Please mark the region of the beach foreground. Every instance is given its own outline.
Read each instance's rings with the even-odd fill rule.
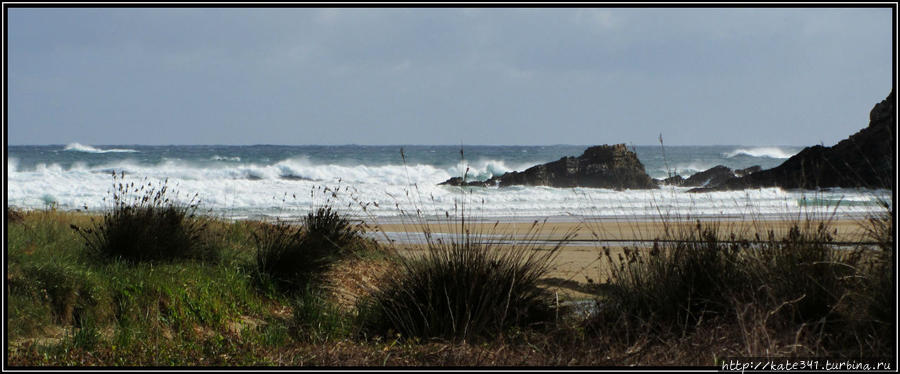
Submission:
[[[536,235],[531,238],[549,247],[570,233],[574,233],[560,249],[551,269],[544,277],[542,285],[569,298],[587,298],[596,297],[597,289],[592,286],[606,281],[609,263],[601,260],[604,254],[603,247],[608,247],[614,258],[622,253],[624,247],[650,249],[654,239],[665,240],[683,232],[688,232],[696,227],[698,221],[626,221],[605,220],[590,222],[529,222],[466,223],[466,227],[473,233],[480,233],[483,240],[495,240],[504,243],[523,238],[533,226],[537,226]],[[830,228],[836,243],[853,243],[865,240],[867,221],[854,219],[813,220],[758,220],[700,221],[719,226],[720,240],[728,240],[731,235],[752,240],[758,235],[762,239],[767,238],[770,231],[778,238],[785,236],[794,225],[807,225],[812,228],[822,224]],[[375,233],[371,236],[384,241],[385,236],[398,242],[395,246],[401,254],[411,256],[427,250],[428,246],[423,244],[424,238],[421,234],[424,230],[424,224],[393,224],[374,225],[381,234]],[[447,240],[460,240],[460,223],[445,222],[427,225],[436,238]]]
[[[810,354],[833,355],[837,357],[877,356],[890,351],[890,345],[863,325],[838,329],[824,325],[809,331],[810,322],[783,320],[776,326],[756,319],[769,309],[753,309],[749,303],[735,316],[726,309],[689,324],[664,322],[627,327],[622,321],[608,326],[600,305],[618,300],[624,274],[616,271],[617,258],[646,260],[657,257],[634,257],[634,253],[653,253],[653,239],[678,239],[695,228],[697,222],[538,222],[525,253],[546,254],[567,231],[576,234],[558,247],[546,271],[533,281],[538,297],[551,313],[542,323],[517,326],[486,335],[426,338],[366,327],[367,300],[407,273],[410,259],[421,258],[437,248],[417,239],[425,231],[450,243],[463,243],[460,226],[476,234],[475,239],[493,241],[499,254],[524,248],[516,242],[536,224],[522,222],[434,224],[427,229],[415,224],[372,225],[368,237],[408,236],[414,240],[392,242],[364,239],[347,244],[355,249],[348,256],[334,257],[304,289],[278,283],[258,272],[261,238],[276,225],[255,221],[203,220],[203,242],[217,250],[215,260],[202,257],[130,262],[104,259],[91,254],[77,228],[94,227],[100,216],[50,210],[6,213],[9,229],[7,278],[9,299],[7,357],[11,367],[89,365],[112,366],[520,366],[718,365],[720,358],[768,353],[788,357]],[[732,233],[744,238],[766,237],[771,229],[779,242],[795,223],[804,235],[820,225],[817,220],[777,221],[704,221],[703,227],[719,225],[717,248],[725,248]],[[867,220],[825,220],[831,242],[858,242],[834,247],[826,252],[883,244],[865,244]],[[879,304],[860,296],[892,297],[867,288],[847,293],[857,309]],[[844,346],[845,336],[863,338],[864,346]],[[790,240],[799,252],[809,252],[803,238]],[[655,286],[652,282],[640,287],[651,295]],[[772,287],[791,278],[783,278],[771,278]],[[826,339],[806,333],[829,331]],[[665,282],[676,286],[682,274]],[[795,279],[789,288],[807,287]],[[630,309],[616,309],[617,314],[628,315]],[[844,313],[843,301],[833,306]],[[716,271],[714,278],[727,273]]]
[[[520,237],[526,234],[533,225],[538,227],[536,239],[552,241],[560,239],[570,232],[574,232],[576,236],[569,239],[571,245],[578,246],[599,243],[603,245],[621,245],[636,241],[644,241],[656,239],[665,239],[675,233],[693,229],[697,224],[697,220],[682,220],[678,221],[652,220],[635,221],[623,220],[607,220],[576,222],[544,222],[540,220],[528,222],[505,222],[499,220],[490,222],[465,223],[470,232],[484,234],[489,237]],[[733,234],[740,238],[753,239],[757,234],[762,238],[766,238],[771,230],[777,238],[787,233],[792,226],[798,224],[814,227],[824,223],[834,232],[835,241],[842,242],[858,241],[864,233],[865,219],[743,220],[715,220],[703,219],[700,223],[716,225],[723,241]],[[420,234],[426,225],[419,223],[406,224],[390,223],[372,225],[377,232]],[[434,233],[455,234],[461,233],[460,222],[446,222],[430,223],[426,224]],[[401,240],[404,235],[391,235]],[[666,234],[667,229],[672,234]]]

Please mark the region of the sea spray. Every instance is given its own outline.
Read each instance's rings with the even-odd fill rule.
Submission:
[[[91,153],[128,153],[137,152],[136,150],[130,149],[100,149],[87,145],[83,145],[79,143],[71,143],[66,145],[63,150],[68,151],[73,151]]]
[[[791,157],[798,152],[795,152],[776,147],[756,147],[754,148],[739,148],[730,152],[724,153],[723,156],[730,158],[741,156],[745,156],[761,158],[767,158],[786,159]]]
[[[378,203],[379,207],[371,206],[369,213],[383,217],[398,216],[398,208],[413,209],[406,193],[417,188],[430,214],[453,213],[455,203],[465,195],[478,203],[479,216],[525,221],[529,217],[566,217],[587,212],[598,217],[654,217],[663,209],[687,214],[723,217],[739,217],[746,214],[794,214],[810,207],[798,204],[798,199],[816,194],[816,198],[829,200],[866,201],[882,195],[889,198],[890,192],[850,189],[815,192],[785,191],[776,188],[694,194],[682,188],[667,187],[653,191],[618,191],[599,189],[536,187],[521,186],[502,188],[465,188],[436,185],[450,177],[461,176],[468,167],[470,179],[482,179],[584,152],[585,146],[466,146],[466,159],[460,159],[458,146],[406,146],[407,164],[402,164],[397,147],[387,146],[132,146],[136,152],[60,152],[60,146],[10,146],[9,150],[7,204],[39,210],[45,206],[44,194],[50,194],[61,209],[102,209],[110,187],[112,172],[124,172],[135,179],[168,180],[185,193],[198,193],[206,208],[229,218],[269,216],[296,217],[304,215],[309,206],[308,193],[313,187],[342,185],[354,188],[360,201]],[[757,165],[770,169],[784,160],[768,157],[726,156],[741,146],[667,147],[666,156],[683,176],[720,163],[734,169]],[[636,152],[652,177],[666,176],[659,147],[636,146]],[[861,214],[876,208],[861,203],[840,205],[838,214]],[[281,196],[298,196],[282,204]],[[125,149],[121,145],[110,149]]]

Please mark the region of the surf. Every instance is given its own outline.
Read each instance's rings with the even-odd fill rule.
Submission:
[[[787,151],[777,147],[755,147],[753,148],[740,148],[730,152],[724,153],[723,156],[727,158],[733,158],[738,156],[761,157],[781,159],[786,159],[793,156],[798,152]]]
[[[130,149],[99,149],[89,145],[85,145],[75,142],[67,145],[62,149],[65,151],[79,152],[92,153],[134,153],[139,151]]]

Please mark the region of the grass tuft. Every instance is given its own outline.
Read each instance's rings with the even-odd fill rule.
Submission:
[[[553,315],[549,296],[538,285],[539,278],[546,274],[565,239],[542,249],[534,239],[542,224],[535,222],[525,239],[508,245],[495,235],[473,232],[462,220],[459,225],[462,232],[447,240],[432,239],[430,228],[425,224],[426,248],[422,254],[398,258],[399,265],[394,272],[386,277],[383,285],[371,295],[360,302],[360,313],[363,329],[367,333],[389,336],[394,332],[406,337],[460,339],[482,338],[501,333],[512,327],[534,326],[550,321]]]
[[[84,240],[87,252],[101,258],[122,260],[133,263],[148,261],[169,261],[188,258],[194,259],[213,260],[219,258],[215,247],[207,245],[203,238],[208,223],[195,215],[200,202],[196,195],[186,204],[180,203],[169,197],[167,182],[157,185],[151,182],[138,184],[126,182],[124,173],[117,175],[113,172],[113,181],[112,208],[90,227],[71,226]]]
[[[271,224],[262,224],[253,235],[256,248],[257,274],[273,282],[281,290],[291,292],[302,292],[309,283],[318,281],[318,276],[325,272],[329,267],[341,259],[368,244],[362,236],[360,229],[332,207],[331,200],[327,200],[322,206],[315,208],[304,217],[301,226],[282,221]]]
[[[610,286],[602,299],[600,311],[586,322],[596,333],[618,337],[629,343],[647,335],[677,337],[693,333],[704,321],[741,327],[749,355],[779,351],[778,344],[785,344],[769,337],[790,332],[794,341],[792,353],[819,354],[841,352],[845,354],[889,353],[892,348],[888,331],[893,331],[893,308],[890,253],[863,246],[853,248],[836,246],[828,221],[817,222],[797,222],[780,238],[770,231],[767,238],[724,238],[718,234],[715,224],[697,224],[691,231],[668,231],[669,236],[655,242],[651,249],[625,248],[624,255],[614,259],[604,247]]]

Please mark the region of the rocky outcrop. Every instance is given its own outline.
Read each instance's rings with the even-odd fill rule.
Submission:
[[[734,170],[722,165],[718,165],[707,170],[696,173],[685,179],[679,175],[663,179],[657,182],[661,184],[685,187],[700,187],[717,186],[732,178],[745,176],[761,170],[761,166],[754,166],[747,168]]]
[[[870,113],[870,121],[868,126],[831,147],[819,145],[806,148],[777,167],[757,172],[741,177],[731,178],[719,184],[708,187],[691,190],[697,192],[715,190],[731,190],[749,188],[772,187],[809,189],[835,187],[893,188],[895,173],[896,125],[897,127],[895,93],[891,91],[887,98],[874,106]]]
[[[634,152],[628,150],[624,144],[594,146],[589,148],[579,157],[564,157],[556,161],[531,167],[521,172],[515,171],[496,176],[486,181],[478,181],[468,182],[459,177],[451,178],[440,184],[444,185],[487,186],[496,186],[503,187],[516,185],[562,187],[582,187],[620,189],[652,189],[658,187],[649,176]]]
[[[757,165],[752,166],[747,168],[734,170],[734,174],[738,177],[742,177],[762,170],[761,166]]]

